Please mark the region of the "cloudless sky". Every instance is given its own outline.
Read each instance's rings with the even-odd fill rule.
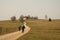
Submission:
[[[18,19],[21,14],[25,15],[38,16],[39,18],[43,18],[44,20],[46,14],[47,16],[52,18],[53,19],[60,19],[60,0],[0,0],[0,20],[6,20],[10,19],[11,16],[16,16]]]

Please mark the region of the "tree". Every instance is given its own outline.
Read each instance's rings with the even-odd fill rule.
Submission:
[[[33,15],[31,18],[32,19],[34,19]]]
[[[46,20],[48,18],[46,14],[45,17]]]
[[[11,21],[16,21],[16,17],[14,16],[12,16],[11,19]]]
[[[34,16],[34,19],[38,19],[37,15],[35,18]]]
[[[24,22],[23,21],[24,16],[22,14],[19,19],[20,22]]]
[[[29,14],[27,17],[29,20],[31,18]]]

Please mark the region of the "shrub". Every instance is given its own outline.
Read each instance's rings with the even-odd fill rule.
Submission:
[[[11,19],[11,21],[16,21],[16,17],[14,16],[12,16]]]

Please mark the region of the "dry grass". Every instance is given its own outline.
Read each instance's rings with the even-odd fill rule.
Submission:
[[[50,22],[46,20],[29,20],[27,21],[28,27],[29,25],[31,29],[29,33],[25,35],[18,39],[19,40],[60,40],[60,20],[54,20]],[[11,22],[13,21],[0,21],[0,35],[12,32],[18,31],[18,27],[22,24],[21,23],[17,21]]]
[[[18,27],[22,24],[21,23],[17,21],[11,22],[13,21],[0,21],[0,35],[3,35],[4,34],[13,32],[18,31]]]
[[[60,40],[60,20],[54,20],[50,22],[45,20],[31,20],[27,21],[27,24],[30,26],[31,30],[28,34],[25,35],[18,39],[19,40]]]

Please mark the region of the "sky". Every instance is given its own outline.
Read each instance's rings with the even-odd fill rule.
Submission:
[[[16,16],[18,20],[19,16],[20,18],[20,14],[21,15],[27,16],[25,15],[37,16],[41,19],[45,19],[45,15],[47,15],[48,18],[56,19],[60,19],[60,0],[0,0],[0,20],[9,20],[11,18],[9,17]]]

